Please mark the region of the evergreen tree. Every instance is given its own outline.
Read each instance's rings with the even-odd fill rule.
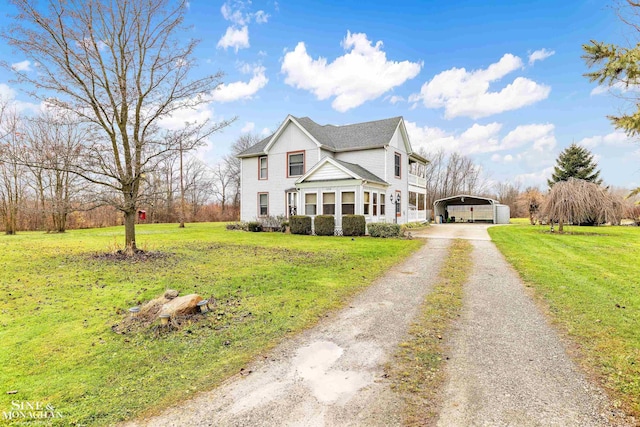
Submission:
[[[550,188],[556,183],[562,181],[566,181],[570,178],[580,179],[600,185],[602,181],[599,177],[600,171],[596,170],[597,164],[593,159],[593,154],[588,150],[574,143],[562,151],[558,157],[557,162],[552,177],[548,182]]]

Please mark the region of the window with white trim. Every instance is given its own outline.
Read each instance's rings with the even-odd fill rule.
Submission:
[[[264,217],[264,216],[268,216],[268,193],[259,193],[259,216]]]
[[[370,211],[370,193],[368,192],[364,192],[363,209],[363,215],[369,215]]]
[[[342,192],[341,197],[341,203],[342,215],[351,215],[355,214],[355,192]]]
[[[332,193],[323,193],[322,199],[323,207],[322,211],[323,215],[335,215],[335,193],[331,192]]]
[[[374,192],[373,194],[372,192],[372,212],[373,216],[377,216],[378,214],[378,193]]]
[[[381,193],[380,196],[380,215],[383,216],[385,215],[385,193]]]
[[[300,176],[304,174],[304,152],[300,152],[296,153],[288,153],[288,176],[291,177],[296,176]]]
[[[268,177],[268,163],[267,156],[263,156],[259,157],[259,179],[262,180],[266,180]]]
[[[305,215],[316,215],[317,211],[317,194],[315,193],[308,193],[306,194],[305,195]]]

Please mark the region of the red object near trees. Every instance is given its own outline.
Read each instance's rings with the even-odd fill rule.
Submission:
[[[146,211],[142,210],[139,210],[138,213],[138,219],[141,220],[146,220]]]

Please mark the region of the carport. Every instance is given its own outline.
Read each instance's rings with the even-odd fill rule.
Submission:
[[[489,198],[479,196],[465,195],[457,195],[455,196],[439,199],[434,202],[434,218],[436,223],[441,222],[462,222],[467,223],[479,222],[499,224],[508,224],[510,217],[510,209],[508,205],[502,205],[499,201]]]

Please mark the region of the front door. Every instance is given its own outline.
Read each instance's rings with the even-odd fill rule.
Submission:
[[[298,215],[298,192],[296,191],[289,191],[286,193],[287,213],[287,218],[289,218],[294,215]]]

